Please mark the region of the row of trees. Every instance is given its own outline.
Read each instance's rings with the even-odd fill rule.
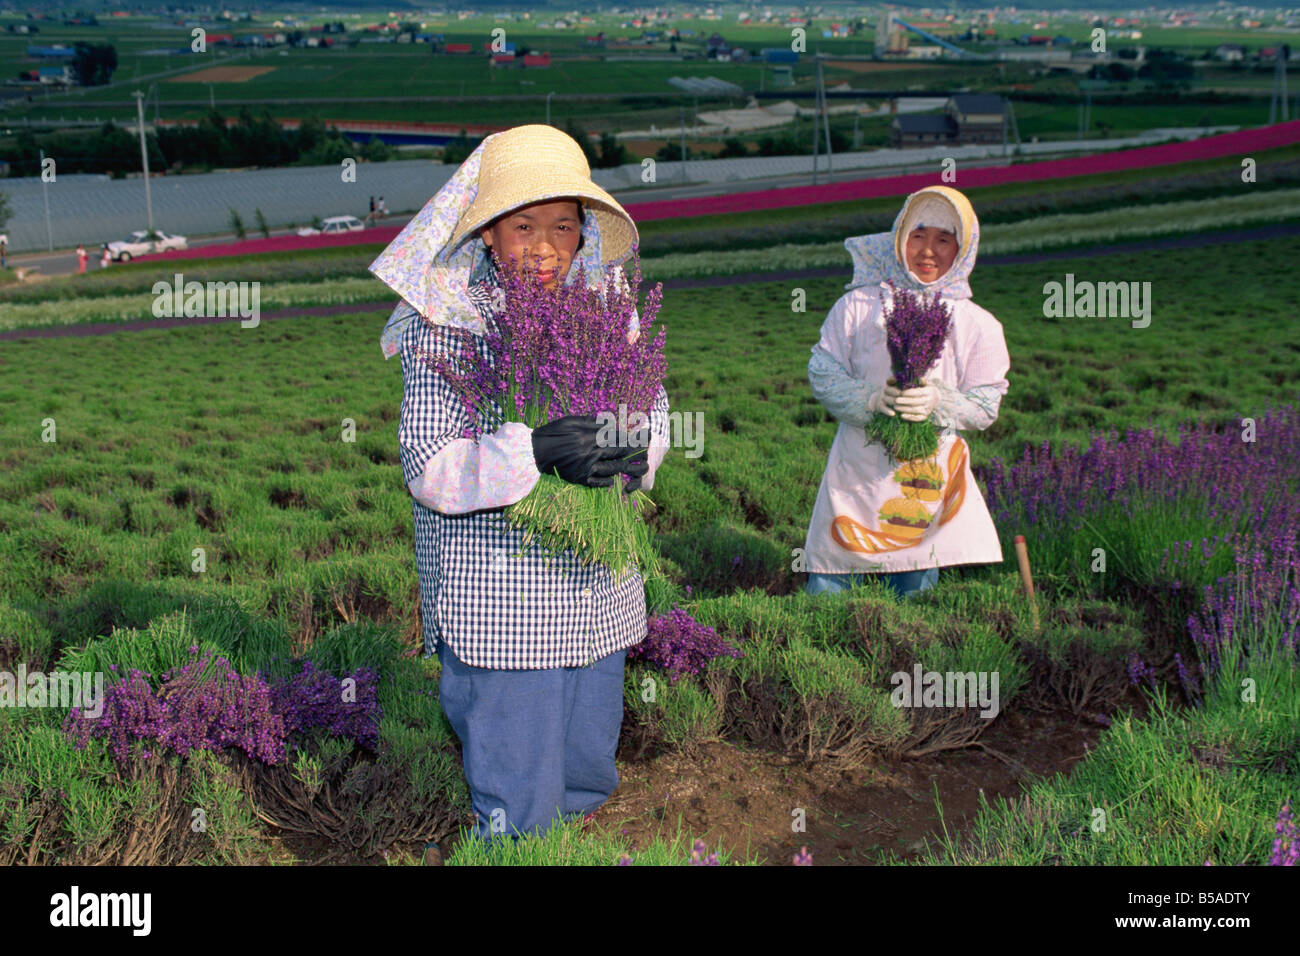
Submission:
[[[576,121],[568,119],[563,130],[578,142],[591,168],[610,168],[636,161],[611,132],[601,134],[598,145],[593,145],[587,133]],[[464,161],[481,142],[481,138],[471,140],[462,129],[459,135],[448,143],[443,149],[442,162],[452,164],[458,164]]]
[[[159,128],[145,137],[151,170],[254,166],[261,167],[336,164],[348,157],[382,162],[392,157],[392,148],[379,141],[356,146],[336,129],[326,127],[318,117],[308,116],[295,131],[284,129],[264,110],[257,114],[245,107],[232,125],[217,111],[211,111],[194,127]],[[56,171],[72,173],[105,173],[118,177],[141,170],[138,133],[108,122],[92,133],[56,133],[38,138],[28,130],[20,131],[8,152],[13,176],[34,176],[40,174],[39,150],[56,160]]]
[[[74,56],[70,65],[77,83],[82,86],[104,85],[109,83],[118,64],[118,58],[116,48],[110,44],[91,44],[79,42],[74,45]]]

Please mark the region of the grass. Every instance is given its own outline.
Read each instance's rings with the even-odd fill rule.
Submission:
[[[583,834],[581,822],[556,823],[545,835],[487,842],[473,835],[463,835],[446,861],[447,866],[533,866],[544,865],[593,866],[624,865],[659,866],[690,865],[695,838],[683,830],[679,816],[676,832],[671,840],[656,839],[649,846],[634,850],[619,835]],[[735,858],[726,849],[716,850],[719,865],[755,865],[762,861],[756,857]]]
[[[39,591],[102,573],[190,577],[190,549],[206,544],[211,578],[257,593],[263,610],[306,588],[321,597],[332,573],[392,605],[407,601],[415,578],[402,545],[411,507],[399,480],[395,435],[400,369],[380,362],[376,339],[387,311],[273,321],[245,330],[236,323],[81,339],[12,341],[0,354],[0,428],[4,435],[1,518],[8,536],[8,580]],[[976,468],[994,455],[1015,459],[1026,442],[1087,440],[1091,429],[1175,423],[1191,415],[1233,420],[1300,388],[1300,333],[1284,311],[1295,281],[1267,263],[1300,253],[1300,239],[1176,251],[1146,260],[1137,271],[1127,256],[1006,266],[973,273],[974,300],[1001,320],[1012,357],[1011,388],[996,424],[970,441]],[[689,553],[713,538],[722,560],[744,551],[747,566],[764,575],[789,564],[791,549],[800,546],[834,427],[806,389],[806,356],[826,312],[842,292],[841,280],[802,280],[808,311],[791,312],[791,281],[666,292],[663,314],[669,330],[669,396],[675,410],[704,413],[704,457],[690,460],[674,449],[655,487],[661,550],[711,576]],[[1070,272],[1078,279],[1152,281],[1151,327],[1134,330],[1123,320],[1043,318],[1041,288]],[[1235,289],[1229,301],[1216,271],[1229,254]],[[40,441],[45,418],[54,418],[57,443]],[[342,441],[345,418],[356,422],[356,441]],[[374,348],[374,364],[354,360]]]
[[[1296,800],[1294,782],[1300,770],[1293,743],[1300,728],[1300,698],[1294,680],[1294,663],[1279,656],[1259,661],[1246,672],[1224,674],[1204,709],[1177,711],[1161,693],[1153,696],[1154,712],[1141,722],[1131,715],[1120,717],[1106,730],[1095,752],[1075,767],[1068,780],[1059,776],[1033,784],[1019,799],[985,803],[966,835],[959,839],[950,833],[926,849],[926,863],[950,865],[1215,866],[1258,865],[1267,860],[1273,846],[1273,820],[1284,802]],[[1240,683],[1248,677],[1260,686],[1259,698],[1246,703]]]
[[[392,291],[374,276],[355,277],[375,256],[368,251],[335,252],[317,262],[312,257],[278,258],[262,265],[250,257],[171,264],[159,290],[167,297],[160,308],[158,295],[136,291],[161,271],[156,264],[136,264],[129,273],[85,280],[75,277],[14,291],[0,324],[0,331],[97,322],[129,321],[176,314],[183,308],[194,318],[208,313],[200,300],[195,308],[173,304],[174,273],[180,272],[184,282],[257,282],[257,308],[268,311],[298,307],[360,304],[388,300]],[[1090,213],[1044,215],[1017,222],[988,225],[981,233],[980,253],[991,255],[1091,246],[1117,241],[1290,221],[1300,215],[1300,189],[1250,190],[1234,196],[1149,204],[1142,219],[1134,219],[1131,206]],[[794,261],[803,269],[842,268],[849,274],[850,262],[842,238],[826,243],[789,244],[725,251],[669,253],[644,259],[646,278],[655,281],[788,270]],[[251,290],[238,300],[233,290],[219,295],[213,302],[226,302],[223,313],[219,305],[212,315],[247,316],[240,309],[251,302]],[[294,281],[265,281],[284,276]]]

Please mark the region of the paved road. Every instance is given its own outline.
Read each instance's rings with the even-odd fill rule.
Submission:
[[[1249,229],[1211,232],[1081,248],[979,258],[978,265],[985,267],[1103,256],[1160,249],[1194,248],[1212,245],[1300,236],[1300,223],[1281,223]],[[22,339],[92,336],[119,332],[221,323],[238,320],[230,317],[200,317],[196,318],[171,318],[47,327],[37,329],[0,332],[0,341]],[[757,282],[775,282],[817,278],[849,277],[847,268],[820,268],[816,269],[742,274],[673,280],[664,284],[669,289],[713,288]],[[392,309],[395,297],[372,302],[329,306],[291,308],[266,312],[260,317],[263,321],[285,318],[320,316]]]
[[[795,174],[718,183],[676,184],[669,183],[655,187],[640,187],[634,190],[613,190],[612,195],[621,202],[631,203],[708,197],[743,192],[754,192],[812,184],[811,173]],[[45,276],[66,276],[76,273],[77,263],[75,247],[51,252],[24,253],[8,256],[9,267],[37,268]],[[884,178],[918,172],[915,163],[892,166],[836,170],[833,174],[819,170],[817,182],[822,184],[873,178]],[[236,241],[234,234],[218,234],[187,239],[190,248]],[[964,167],[996,166],[1005,164],[1005,157],[987,157],[963,160]],[[413,214],[394,214],[377,221],[375,225],[404,226]],[[99,270],[98,247],[88,247],[90,257],[86,272]],[[292,229],[271,229],[271,236],[290,235]]]
[[[54,277],[72,275],[77,271],[77,260],[75,247],[68,249],[57,249],[53,252],[27,253],[8,256],[8,267],[38,268],[42,275]],[[236,241],[234,234],[220,234],[187,239],[188,249],[216,244],[224,244]],[[100,270],[99,259],[100,247],[86,246],[89,257],[86,273]],[[404,215],[391,215],[383,219],[375,221],[374,225],[395,226],[403,225],[412,217]],[[293,229],[270,229],[271,236],[293,235]],[[249,238],[261,237],[250,233]],[[113,263],[107,268],[112,268],[117,263]]]

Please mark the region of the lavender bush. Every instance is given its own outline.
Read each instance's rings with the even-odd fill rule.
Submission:
[[[647,618],[647,636],[639,643],[629,648],[627,657],[628,661],[643,660],[657,665],[668,671],[671,682],[675,683],[684,674],[696,675],[702,672],[709,661],[719,656],[742,657],[742,652],[721,639],[713,628],[695,621],[687,612],[675,606],[670,612]]]
[[[260,675],[241,675],[232,668],[228,660],[190,646],[191,661],[164,674],[156,691],[147,678],[153,676],[133,668],[125,677],[106,688],[102,715],[97,718],[85,717],[74,707],[63,723],[65,733],[81,749],[93,738],[104,738],[116,759],[125,760],[136,742],[171,750],[183,757],[195,750],[240,749],[250,757],[272,765],[284,761],[292,735],[319,728],[330,735],[347,737],[372,748],[376,743],[379,714],[375,672],[362,667],[350,677],[356,683],[345,699],[343,682],[305,662],[301,673],[271,685]]]
[[[1151,430],[1129,429],[1121,440],[1115,432],[1096,434],[1087,447],[1027,447],[1021,460],[1009,467],[996,460],[982,472],[990,511],[1005,533],[1023,532],[1037,544],[1036,560],[1050,569],[1078,568],[1080,558],[1101,542],[1117,561],[1119,577],[1138,587],[1154,583],[1172,593],[1200,587],[1200,608],[1185,619],[1188,632],[1202,660],[1195,666],[1176,656],[1179,681],[1190,700],[1203,693],[1203,680],[1223,666],[1225,654],[1239,662],[1256,653],[1278,651],[1294,665],[1300,633],[1300,516],[1293,499],[1300,482],[1300,413],[1295,405],[1269,411],[1255,421],[1255,441],[1245,441],[1241,429],[1205,423],[1180,426],[1174,439]],[[1149,666],[1139,661],[1129,667],[1133,683],[1151,679]]]
[[[885,314],[887,341],[893,375],[891,382],[901,390],[918,387],[940,358],[952,317],[950,308],[938,295],[930,297],[897,287],[891,281],[892,304]],[[895,416],[875,414],[866,423],[867,440],[882,444],[895,460],[903,461],[934,456],[938,447],[938,433],[932,421],[910,422]]]

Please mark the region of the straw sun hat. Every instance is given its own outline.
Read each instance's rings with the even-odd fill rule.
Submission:
[[[589,165],[580,147],[569,135],[548,125],[524,125],[493,135],[484,143],[475,198],[461,216],[448,244],[452,249],[494,220],[522,206],[541,201],[572,197],[581,200],[583,207],[596,217],[600,230],[602,260],[615,263],[627,257],[639,237],[632,219],[613,197],[591,181]]]

